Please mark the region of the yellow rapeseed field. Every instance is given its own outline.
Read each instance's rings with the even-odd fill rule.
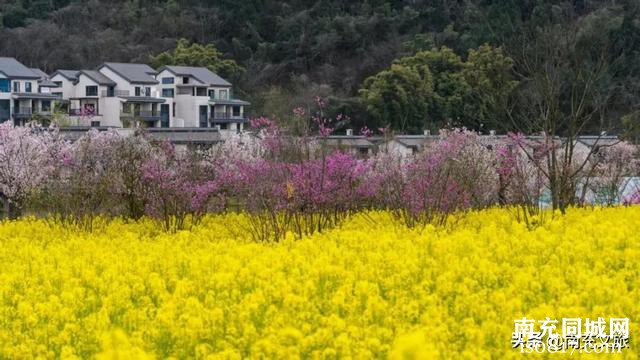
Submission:
[[[277,244],[255,244],[244,231],[247,219],[241,215],[210,216],[192,230],[166,235],[151,220],[132,223],[118,220],[97,224],[92,234],[30,218],[0,224],[0,359],[62,358],[135,359],[300,358],[323,359],[414,358],[495,359],[524,357],[510,343],[515,320],[526,316],[535,319],[573,317],[629,317],[631,347],[617,355],[600,357],[637,359],[640,312],[640,207],[631,208],[575,209],[532,230],[514,220],[510,210],[496,209],[462,215],[445,228],[429,227],[419,232],[399,225],[386,213],[359,214],[337,229],[300,240],[289,239]],[[547,358],[565,358],[552,353]]]

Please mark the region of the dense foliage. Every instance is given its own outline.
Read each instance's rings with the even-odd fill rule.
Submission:
[[[598,113],[597,123],[618,130],[622,118],[633,119],[640,81],[640,6],[636,0],[611,1],[557,0],[527,1],[344,1],[340,0],[292,1],[117,0],[108,2],[93,0],[19,0],[0,2],[0,55],[15,56],[28,65],[51,71],[61,68],[91,68],[104,61],[151,62],[152,57],[168,51],[157,63],[176,59],[174,50],[180,38],[207,47],[213,61],[205,65],[220,69],[220,64],[233,60],[247,71],[237,77],[231,76],[238,88],[237,94],[251,100],[255,115],[276,116],[282,120],[289,117],[289,108],[309,104],[307,100],[318,94],[328,98],[329,112],[350,114],[353,127],[393,125],[405,131],[445,122],[480,130],[480,124],[501,129],[507,125],[514,131],[514,121],[526,134],[538,129],[525,128],[525,118],[541,124],[541,119],[527,110],[540,108],[540,93],[561,98],[553,112],[568,117],[571,99],[581,96],[570,88],[584,79],[578,68],[589,69],[602,58],[597,84],[598,98],[588,95],[588,104],[580,109],[588,114]],[[461,62],[481,65],[489,57],[473,51],[486,43],[501,50],[515,63],[513,74],[521,84],[513,92],[509,82],[491,84],[483,80],[482,72],[468,71],[463,77],[431,68],[435,98],[424,100],[424,91],[415,91],[414,106],[407,116],[395,106],[371,106],[367,101],[361,102],[358,95],[367,78],[387,69],[395,60],[425,51],[437,52],[444,46],[452,50],[451,63],[456,68]],[[398,88],[398,78],[406,80],[409,92],[415,88],[415,76],[405,72],[381,73],[391,81],[386,88]],[[395,123],[387,118],[396,115],[415,119],[411,126]],[[536,80],[551,79],[559,81],[549,90]],[[427,112],[417,125],[415,118],[428,105]],[[562,76],[546,76],[554,66]],[[438,89],[446,79],[447,88]],[[596,126],[585,129],[595,133]]]
[[[631,329],[636,329],[640,320],[638,287],[640,266],[640,207],[622,208],[574,209],[532,232],[516,220],[508,209],[494,209],[458,216],[445,227],[429,227],[422,231],[399,226],[389,212],[371,212],[356,216],[335,230],[279,244],[261,244],[248,241],[249,218],[241,215],[209,216],[191,230],[171,235],[160,231],[154,222],[99,221],[93,233],[34,219],[0,223],[0,358],[90,358],[99,353],[98,359],[186,358],[398,358],[520,359],[523,355],[510,344],[515,319],[629,317]],[[618,358],[637,359],[638,349],[632,346]],[[577,351],[572,357],[584,358]]]
[[[249,230],[255,240],[278,241],[293,232],[298,238],[337,227],[355,213],[368,210],[389,210],[401,222],[410,227],[424,227],[430,224],[443,224],[450,214],[502,204],[520,208],[520,219],[532,227],[539,225],[539,221],[533,221],[547,204],[563,212],[575,205],[636,203],[640,188],[631,182],[640,172],[637,148],[625,141],[599,145],[597,154],[589,147],[576,147],[568,154],[565,143],[546,137],[529,139],[515,133],[503,138],[482,136],[464,129],[442,130],[439,138],[415,154],[407,155],[382,146],[378,152],[364,158],[329,144],[332,121],[319,113],[315,117],[318,134],[290,137],[270,119],[260,118],[251,121],[257,134],[239,134],[206,150],[177,148],[167,142],[152,141],[143,131],[125,137],[113,130],[100,132],[94,129],[73,143],[62,139],[55,128],[19,127],[6,123],[0,125],[0,194],[10,217],[30,213],[91,229],[97,217],[121,217],[137,219],[145,215],[155,219],[169,232],[194,226],[206,213],[245,212],[252,221]],[[546,205],[540,203],[545,195],[551,199]]]

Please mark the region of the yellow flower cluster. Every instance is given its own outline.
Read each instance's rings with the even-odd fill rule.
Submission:
[[[515,319],[525,316],[535,319],[573,317],[629,317],[631,346],[616,358],[638,358],[634,335],[640,316],[640,207],[618,208],[573,209],[533,230],[518,222],[508,209],[494,209],[462,215],[443,228],[409,229],[397,224],[387,212],[359,214],[337,229],[299,240],[288,239],[278,244],[255,244],[246,233],[247,218],[233,214],[207,217],[194,230],[170,234],[163,233],[149,220],[131,223],[118,219],[100,224],[90,233],[30,218],[0,224],[0,359],[64,358],[133,359],[181,359],[300,358],[323,359],[352,358],[430,359],[435,358],[477,359],[522,358],[522,354],[510,348]]]

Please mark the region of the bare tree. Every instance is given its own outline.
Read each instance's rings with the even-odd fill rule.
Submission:
[[[600,136],[609,133],[622,133],[623,129],[611,127],[606,116],[612,98],[615,94],[615,85],[609,77],[608,67],[615,59],[609,59],[608,45],[605,40],[591,44],[581,43],[578,23],[569,19],[565,23],[523,30],[518,49],[512,56],[516,61],[516,71],[521,79],[522,92],[515,111],[508,112],[512,128],[520,133],[542,135],[537,139],[523,143],[522,149],[541,172],[546,180],[553,208],[564,212],[566,208],[576,203],[576,190],[580,182],[592,173],[588,167],[592,164],[590,160],[599,147],[612,145],[599,145]],[[578,137],[586,134],[595,134],[599,137],[587,151],[577,152]]]

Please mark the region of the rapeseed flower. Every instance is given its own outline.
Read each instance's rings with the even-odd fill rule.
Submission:
[[[537,319],[571,317],[629,317],[632,345],[617,358],[637,358],[633,335],[640,318],[640,220],[640,207],[570,209],[565,216],[557,216],[532,230],[517,221],[507,208],[464,213],[445,225],[411,229],[397,224],[391,214],[382,211],[355,215],[335,229],[294,240],[288,239],[276,244],[253,242],[245,231],[248,220],[243,214],[209,215],[191,230],[168,234],[159,230],[153,221],[97,221],[92,233],[33,218],[0,223],[0,358],[102,358],[238,359],[243,358],[385,358],[408,359],[456,358],[518,358],[522,355],[510,345],[513,321],[525,317]]]

